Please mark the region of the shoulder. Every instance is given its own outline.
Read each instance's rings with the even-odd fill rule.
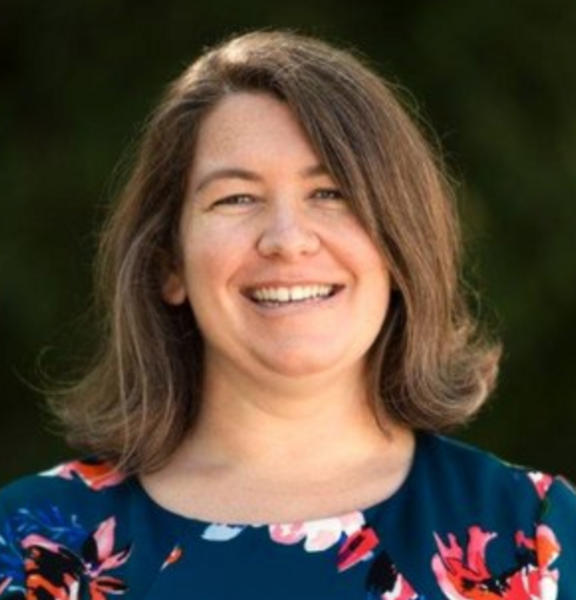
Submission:
[[[569,484],[553,474],[511,463],[491,453],[466,443],[444,436],[423,434],[421,438],[421,481],[443,514],[450,505],[450,513],[454,516],[461,514],[464,519],[473,514],[495,526],[505,523],[515,523],[526,527],[538,520],[543,508],[552,496],[562,495],[562,504],[569,504],[567,497],[572,494]]]
[[[476,584],[467,579],[472,555],[493,583],[530,594],[531,598],[557,598],[561,600],[576,600],[576,495],[570,483],[561,477],[510,463],[494,455],[464,443],[440,436],[426,436],[423,444],[425,451],[424,463],[427,470],[429,493],[428,510],[433,510],[436,547],[433,562],[433,569],[443,590],[453,593],[455,589],[480,589],[481,581]]]
[[[126,562],[130,549],[123,541],[119,546],[116,540],[126,538],[123,522],[130,505],[131,488],[128,480],[108,463],[93,459],[67,462],[47,471],[19,479],[0,490],[0,593],[23,594],[27,587],[28,571],[45,574],[87,572],[88,566],[111,557],[118,566]]]
[[[109,463],[96,459],[85,459],[67,462],[43,472],[18,479],[0,490],[0,537],[9,530],[20,535],[28,530],[28,525],[36,530],[73,526],[83,523],[88,529],[105,519],[125,510],[130,496],[130,485],[128,480]]]
[[[552,564],[557,570],[565,590],[572,590],[573,595],[565,597],[571,599],[576,598],[576,492],[570,483],[562,477],[556,477],[544,496],[538,521],[537,534],[539,557],[542,564]]]
[[[511,486],[514,488],[527,486],[537,497],[542,498],[547,492],[554,480],[555,476],[529,467],[512,463],[492,453],[456,439],[438,435],[427,435],[423,443],[428,461],[435,471],[448,479],[452,478],[458,481],[460,487],[476,488],[488,485],[493,486],[492,493]]]
[[[45,471],[19,479],[9,484],[0,490],[0,505],[4,511],[21,507],[28,507],[37,503],[65,501],[78,497],[83,498],[90,497],[95,499],[99,496],[103,499],[106,495],[101,492],[117,491],[126,483],[126,478],[109,463],[105,461],[93,458],[87,458],[63,463]]]

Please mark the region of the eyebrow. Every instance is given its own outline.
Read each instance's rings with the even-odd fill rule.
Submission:
[[[262,182],[262,177],[257,173],[247,169],[232,167],[226,167],[213,170],[203,177],[195,187],[192,194],[197,194],[215,181],[225,179],[238,179],[253,182]],[[325,175],[329,175],[328,171],[323,164],[317,164],[303,169],[297,174],[303,178],[311,178]]]

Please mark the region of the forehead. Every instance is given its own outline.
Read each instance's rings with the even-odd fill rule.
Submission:
[[[198,133],[193,160],[193,173],[215,163],[230,162],[241,164],[260,163],[265,159],[278,161],[295,160],[303,164],[318,162],[317,157],[302,127],[287,104],[269,94],[258,92],[239,92],[227,96],[210,111],[201,124]]]

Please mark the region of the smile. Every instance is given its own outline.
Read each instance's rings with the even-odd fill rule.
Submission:
[[[337,293],[344,286],[335,285],[318,284],[314,285],[306,285],[252,288],[247,291],[247,296],[253,301],[259,304],[263,304],[284,305],[294,303],[301,303],[309,301],[316,301],[325,299],[331,297]]]

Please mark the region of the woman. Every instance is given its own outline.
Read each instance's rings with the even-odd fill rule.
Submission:
[[[106,321],[103,347],[88,375],[54,405],[74,444],[93,456],[14,483],[1,493],[0,598],[19,598],[226,598],[427,600],[431,599],[576,599],[576,497],[560,479],[505,464],[492,456],[437,435],[468,420],[482,404],[495,381],[499,349],[479,336],[458,287],[459,237],[448,184],[432,151],[387,84],[349,54],[315,40],[284,32],[245,34],[207,52],[173,83],[149,124],[132,175],[102,237],[99,284]]]

